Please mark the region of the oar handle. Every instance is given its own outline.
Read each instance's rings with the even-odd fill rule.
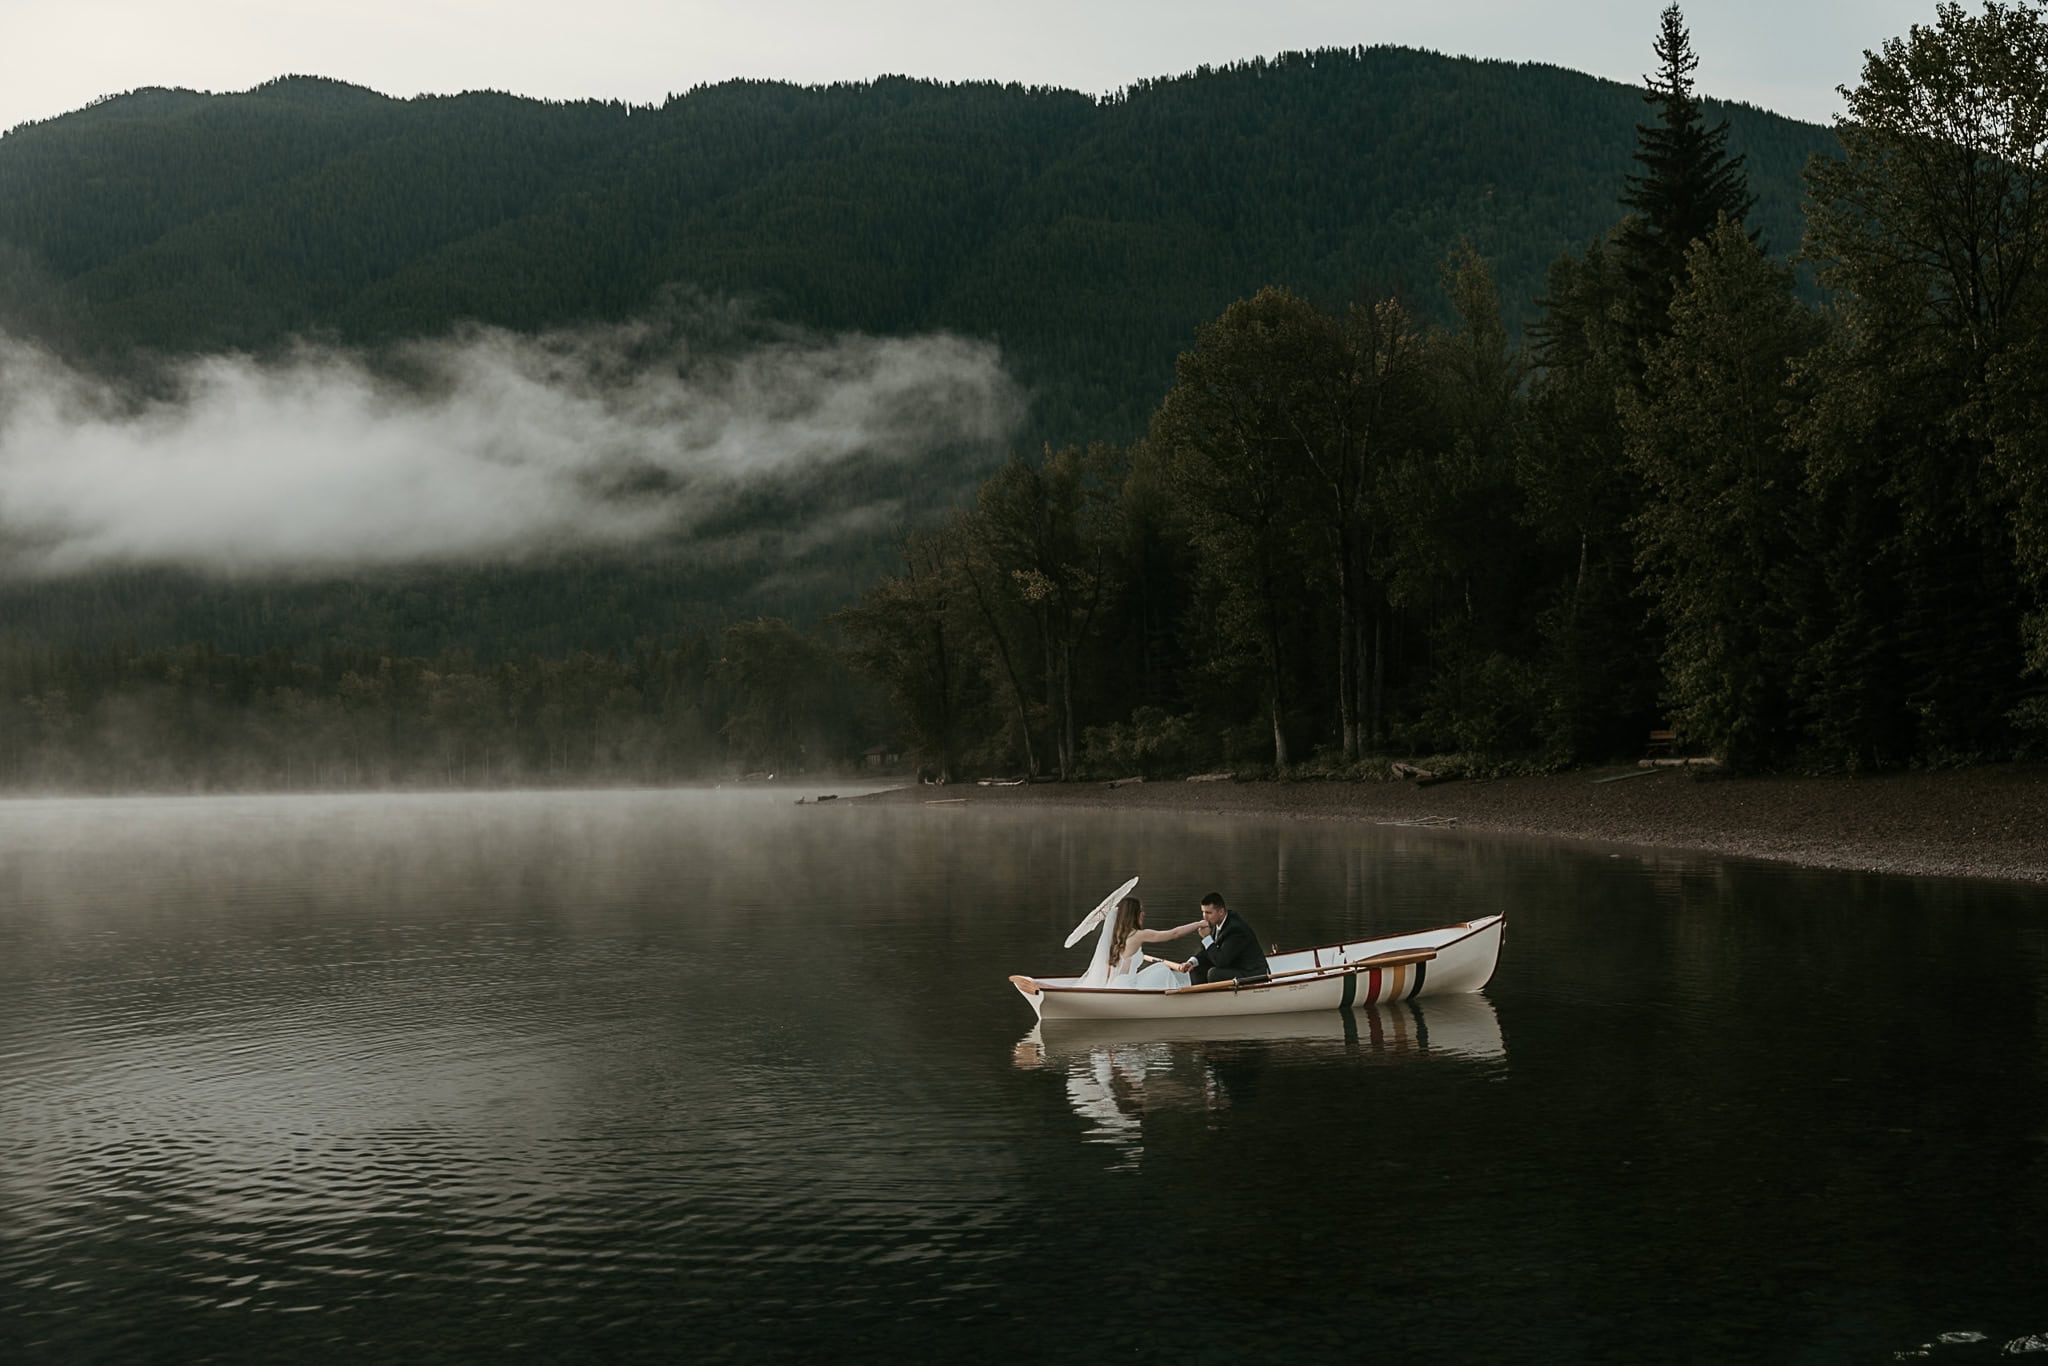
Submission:
[[[1241,984],[1237,979],[1232,980],[1191,985],[1183,987],[1166,988],[1161,994],[1186,994],[1239,989]]]

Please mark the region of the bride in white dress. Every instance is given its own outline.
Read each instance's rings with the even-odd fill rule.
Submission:
[[[1141,901],[1136,896],[1126,896],[1118,903],[1113,928],[1108,933],[1109,943],[1107,985],[1115,988],[1162,989],[1189,984],[1187,975],[1176,971],[1169,962],[1153,959],[1144,952],[1144,945],[1171,941],[1198,933],[1205,927],[1202,919],[1168,930],[1148,930],[1143,927],[1144,915]]]

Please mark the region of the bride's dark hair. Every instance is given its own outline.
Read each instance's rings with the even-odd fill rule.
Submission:
[[[1122,960],[1125,942],[1131,931],[1137,928],[1142,917],[1142,902],[1134,896],[1127,896],[1118,903],[1117,916],[1112,933],[1109,963],[1113,970]]]

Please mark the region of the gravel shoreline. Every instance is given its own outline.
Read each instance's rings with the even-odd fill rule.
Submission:
[[[1456,829],[1606,842],[1780,861],[1807,867],[2048,884],[2048,764],[2007,764],[1953,770],[1852,777],[1740,777],[1614,768],[1529,777],[1445,782],[1422,788],[1411,782],[1154,782],[908,787],[860,799],[887,802],[956,802],[1251,815],[1451,826]]]

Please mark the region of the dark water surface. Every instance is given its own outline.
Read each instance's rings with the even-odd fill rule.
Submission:
[[[1794,1361],[1972,1360],[2048,1342],[2048,897],[2034,889],[1837,874],[1372,826],[912,805],[792,805],[793,792],[0,803],[0,1358],[10,1362],[378,1360],[1043,1360]],[[1298,945],[1508,913],[1501,970],[1484,996],[1230,1028],[1036,1030],[1007,973],[1079,971],[1088,947],[1059,947],[1078,915],[1133,872],[1159,926],[1188,919],[1201,892],[1222,888],[1268,940]]]

